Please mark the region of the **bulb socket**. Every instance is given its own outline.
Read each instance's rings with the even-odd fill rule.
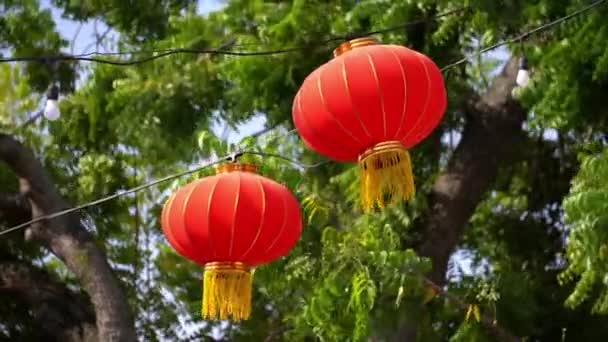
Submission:
[[[59,89],[57,85],[52,85],[47,91],[46,96],[47,100],[53,100],[57,101],[59,96]]]
[[[528,60],[526,56],[522,56],[519,61],[519,69],[522,70],[529,70]]]

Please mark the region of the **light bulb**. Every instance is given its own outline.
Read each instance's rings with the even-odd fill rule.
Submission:
[[[60,112],[58,106],[57,100],[47,99],[44,111],[44,115],[48,120],[53,121],[57,120],[60,116]]]
[[[520,87],[524,87],[528,85],[530,78],[528,63],[526,56],[522,56],[519,61],[519,69],[516,78],[516,82]]]
[[[530,80],[530,75],[528,70],[523,69],[519,69],[517,74],[516,81],[517,85],[523,87],[527,86]]]

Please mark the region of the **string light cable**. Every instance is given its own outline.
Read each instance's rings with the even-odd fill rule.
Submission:
[[[120,66],[129,66],[141,64],[173,55],[182,54],[198,54],[245,56],[262,56],[291,53],[299,51],[305,51],[334,42],[348,40],[360,36],[368,36],[402,30],[408,27],[453,15],[470,12],[471,7],[463,7],[444,12],[429,18],[423,18],[378,30],[357,34],[347,34],[336,36],[320,41],[297,46],[273,50],[253,51],[236,51],[229,49],[239,45],[234,44],[234,39],[214,49],[193,49],[181,48],[145,51],[110,52],[94,52],[76,55],[30,56],[20,56],[0,58],[0,63],[17,62],[37,62],[76,61],[92,62]],[[545,30],[582,14],[604,3],[608,0],[598,0],[572,13],[512,38],[495,44],[482,49],[453,63],[443,67],[442,71],[446,70],[466,62],[471,58],[502,46],[516,42],[532,34]],[[140,54],[153,54],[147,57],[125,61],[105,59],[91,56],[132,56]],[[240,44],[243,46],[252,44]]]
[[[118,66],[128,66],[141,64],[172,55],[183,54],[197,54],[244,56],[261,56],[283,54],[300,51],[305,51],[322,46],[325,46],[332,42],[348,40],[353,38],[353,34],[345,34],[332,37],[319,41],[297,46],[273,50],[257,51],[235,51],[227,48],[238,46],[232,43],[225,43],[218,47],[213,49],[194,49],[180,48],[159,50],[120,52],[94,52],[77,55],[30,56],[20,56],[0,58],[0,63],[17,62],[38,62],[61,61],[76,61],[93,62],[103,64],[108,64]],[[366,36],[402,30],[405,28],[445,17],[462,13],[469,11],[470,7],[462,7],[450,11],[444,12],[429,18],[423,18],[378,30],[358,34],[355,36]],[[139,54],[152,54],[151,56],[125,61],[105,59],[92,56],[114,56],[137,55]]]
[[[116,199],[120,197],[135,193],[157,185],[163,183],[204,170],[227,161],[235,161],[239,156],[247,154],[270,158],[275,158],[283,160],[301,168],[306,169],[315,168],[328,163],[328,161],[312,164],[304,164],[292,159],[277,154],[245,150],[231,153],[197,167],[181,172],[169,175],[159,179],[122,191],[70,208],[46,215],[43,215],[23,223],[14,226],[4,230],[0,231],[0,236],[25,228],[32,224],[66,215]]]
[[[162,183],[211,167],[228,160],[235,160],[238,155],[245,154],[249,154],[272,158],[278,158],[305,169],[315,168],[327,163],[328,161],[312,164],[303,164],[295,160],[277,154],[254,151],[240,151],[223,156],[214,161],[186,171],[170,175],[135,187],[124,191],[120,192],[74,207],[50,214],[44,215],[1,231],[0,236],[5,235],[17,230],[22,229],[32,224],[46,220],[52,219],[113,200],[119,197],[138,192]],[[580,15],[604,3],[608,0],[599,0],[595,2],[563,17],[545,24],[517,36],[481,49],[477,54],[481,54],[511,43],[519,41],[524,37],[540,32]],[[453,63],[449,64],[441,69],[443,71],[468,61],[473,56],[468,56]],[[282,137],[285,137],[296,131],[292,130]]]
[[[445,71],[459,65],[467,62],[472,58],[485,53],[496,49],[505,45],[520,42],[531,35],[544,31],[557,25],[583,14],[607,2],[608,0],[598,0],[565,16],[544,24],[511,38],[486,47],[453,63],[451,63],[441,68],[441,71]]]
[[[244,154],[256,155],[263,157],[280,159],[287,162],[299,167],[306,169],[317,168],[330,162],[328,161],[323,161],[312,164],[303,164],[296,160],[283,156],[279,154],[263,152],[252,151],[248,151],[243,153]]]

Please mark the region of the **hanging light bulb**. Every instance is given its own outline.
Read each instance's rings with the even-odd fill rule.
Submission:
[[[527,58],[523,55],[520,59],[519,64],[519,69],[516,78],[516,82],[518,86],[523,87],[527,86],[530,80],[530,76],[529,71]]]
[[[60,116],[60,110],[59,112],[58,102],[59,90],[57,86],[53,84],[49,89],[46,95],[47,99],[44,110],[44,115],[48,120],[53,121],[57,120]]]

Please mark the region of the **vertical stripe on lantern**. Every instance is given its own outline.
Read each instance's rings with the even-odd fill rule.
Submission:
[[[336,114],[329,109],[325,100],[322,83],[322,77],[324,73],[327,69],[319,69],[318,74],[317,82],[316,83],[320,101],[322,107],[342,133],[349,137],[348,142],[352,142],[349,146],[359,149],[363,144],[361,140],[348,129],[347,129],[338,116],[334,115]],[[351,114],[350,112],[346,114]]]
[[[216,176],[209,192],[207,198],[202,197],[207,201],[202,203],[201,208],[205,208],[205,211],[200,212],[203,219],[201,222],[206,222],[205,226],[202,226],[196,229],[200,230],[199,239],[207,237],[205,240],[209,242],[209,247],[211,251],[214,259],[217,255],[217,254],[211,229],[211,218],[210,213],[211,209],[211,205],[213,202],[219,180],[219,177]]]
[[[265,252],[267,258],[271,259],[275,259],[281,255],[278,253],[279,245],[279,241],[283,240],[283,236],[288,228],[288,226],[290,223],[288,220],[289,217],[288,212],[288,204],[285,196],[280,196],[280,193],[276,192],[280,197],[280,203],[282,203],[283,213],[283,221],[278,232],[266,249]],[[275,184],[268,184],[274,188]]]
[[[348,106],[345,110],[348,111],[349,108],[355,116],[356,116],[357,120],[368,139],[365,141],[366,145],[371,144],[373,140],[373,138],[363,121],[359,109],[355,106],[349,86],[347,77],[346,66],[344,60],[340,60],[341,62],[341,73],[343,84],[348,102],[346,102]],[[344,101],[339,101],[340,103],[344,103]]]
[[[380,82],[377,70],[371,55],[369,51],[361,51],[367,55],[367,59],[370,65],[371,71],[372,71],[377,90],[377,94],[380,102],[380,107],[382,120],[383,132],[383,139],[386,140],[387,138],[387,118],[385,106],[385,96],[383,92],[383,88],[380,86]]]
[[[191,239],[187,232],[188,228],[183,216],[189,197],[193,189],[194,189],[205,180],[201,180],[189,184],[177,191],[175,197],[168,208],[169,212],[168,224],[171,229],[172,236],[180,247],[189,254],[189,258],[198,263],[204,263],[208,254],[201,252],[196,244],[196,240]]]
[[[422,54],[418,54],[429,73],[429,82],[430,92],[433,96],[433,101],[430,102],[426,117],[410,134],[409,140],[412,147],[428,136],[432,132],[442,119],[447,105],[447,97],[445,91],[444,92],[445,86],[441,72],[438,68],[429,58]]]
[[[367,49],[368,58],[375,71],[378,93],[381,99],[382,109],[387,130],[383,140],[387,141],[393,139],[395,134],[403,120],[406,100],[407,96],[406,92],[405,73],[399,59],[392,50],[394,49],[389,46],[378,46],[377,48],[371,49]]]
[[[199,251],[204,252],[208,255],[207,262],[215,260],[217,254],[214,237],[212,236],[209,211],[212,203],[217,192],[217,187],[219,179],[217,176],[203,178],[204,182],[193,191],[184,207],[183,218],[186,228],[187,233],[193,241],[201,242],[206,241],[205,245],[197,245],[196,247]]]
[[[166,238],[170,245],[181,255],[187,258],[192,258],[192,255],[185,250],[176,240],[172,232],[172,226],[170,223],[170,215],[173,203],[176,197],[177,193],[173,193],[169,198],[163,208],[161,215],[161,227]]]
[[[371,145],[377,144],[383,140],[384,134],[384,127],[382,117],[382,105],[379,96],[376,78],[364,51],[370,47],[361,47],[348,52],[339,57],[344,61],[349,89],[354,105],[361,115],[361,119],[373,138]],[[360,153],[370,145],[361,147]]]
[[[233,220],[233,214],[238,201],[238,197],[239,179],[235,171],[230,173],[217,175],[218,179],[213,201],[211,202],[208,214],[210,225],[208,228],[213,238],[216,253],[215,260],[220,261],[233,261],[229,253]]]
[[[285,226],[281,233],[281,238],[275,246],[273,251],[276,258],[284,256],[293,248],[301,234],[302,226],[302,221],[300,207],[299,203],[295,197],[288,191],[281,191],[280,193],[284,199],[286,207],[286,217],[294,219],[294,221],[288,222],[286,228]],[[282,187],[279,183],[275,185]]]
[[[259,182],[260,176],[241,172],[237,173],[242,174],[239,201],[239,208],[234,218],[234,223],[237,228],[237,234],[233,250],[230,259],[243,261],[251,266],[250,259],[243,256],[251,246],[255,244],[256,239],[258,239],[264,223],[264,217],[268,208],[266,204],[266,196]]]
[[[395,134],[394,139],[400,141],[406,146],[404,137],[410,129],[423,115],[424,109],[430,97],[429,91],[426,85],[428,79],[423,65],[410,49],[403,47],[391,47],[400,60],[404,68],[408,86],[407,93],[408,97],[407,100],[405,117],[403,123]]]
[[[246,248],[242,248],[241,254],[239,258],[241,260],[252,260],[254,265],[258,263],[259,257],[257,259],[255,254],[259,254],[259,249],[256,245],[260,239],[261,236],[265,238],[266,234],[261,234],[266,230],[267,222],[267,218],[269,212],[268,207],[268,201],[266,192],[263,185],[263,177],[256,177],[255,182],[261,196],[261,201],[258,202],[262,205],[258,228],[255,231],[255,235],[251,241]],[[258,250],[258,253],[250,254],[254,249]]]
[[[350,161],[353,157],[340,148],[340,144],[334,141],[333,137],[329,136],[321,136],[318,130],[319,128],[312,125],[309,119],[312,114],[304,112],[301,101],[303,89],[300,89],[295,98],[292,113],[292,117],[295,125],[301,138],[307,146],[326,155],[332,155],[336,160],[343,161]]]
[[[321,84],[323,77],[324,69],[318,69],[312,74],[317,77],[312,79],[315,81],[308,84],[312,93],[316,92],[316,96],[307,97],[303,95],[302,105],[305,111],[309,111],[305,108],[310,105],[310,110],[315,114],[310,118],[314,120],[309,121],[313,126],[317,126],[322,131],[329,131],[333,133],[333,141],[339,142],[337,145],[352,151],[360,151],[362,142],[350,131],[345,127],[339,119],[327,107]],[[310,102],[305,100],[310,98]]]
[[[338,67],[338,64],[333,67],[325,67],[319,71],[318,87],[321,101],[328,114],[331,115],[342,131],[346,132],[352,140],[356,142],[354,150],[358,151],[363,147],[371,143],[373,139],[363,124],[358,110],[354,105],[344,78],[343,68]],[[340,63],[342,67],[345,65]]]
[[[272,253],[273,247],[282,236],[283,232],[287,229],[288,221],[287,208],[284,200],[280,195],[280,185],[272,181],[262,178],[261,183],[266,195],[266,202],[273,205],[272,210],[267,211],[264,220],[264,227],[257,243],[252,248],[253,251],[250,257],[261,263],[265,263],[278,257]]]
[[[430,107],[430,100],[432,96],[431,88],[431,80],[430,73],[426,64],[423,59],[421,54],[414,52],[412,55],[423,68],[426,79],[427,80],[423,83],[426,84],[426,95],[424,106],[421,112],[415,121],[410,125],[408,125],[408,128],[405,132],[402,142],[406,148],[410,149],[414,144],[413,142],[415,135],[411,133],[415,133],[419,126],[427,120],[427,113]]]
[[[228,175],[228,177],[232,176],[232,177],[237,179],[236,184],[237,184],[235,194],[234,204],[232,214],[232,218],[230,230],[229,234],[230,238],[229,240],[228,255],[228,260],[232,260],[233,254],[233,247],[236,234],[235,229],[237,225],[237,216],[239,208],[239,204],[241,195],[241,187],[242,181],[241,176],[241,172],[235,172]]]
[[[396,87],[403,90],[403,94],[396,94],[395,96],[397,99],[402,98],[401,112],[397,121],[395,121],[395,125],[392,125],[392,122],[389,121],[389,132],[390,140],[394,140],[404,124],[406,113],[408,97],[408,93],[407,79],[404,66],[399,57],[395,52],[392,47],[384,47],[393,57],[399,68],[400,76],[402,84],[401,88],[396,82],[394,85]]]

